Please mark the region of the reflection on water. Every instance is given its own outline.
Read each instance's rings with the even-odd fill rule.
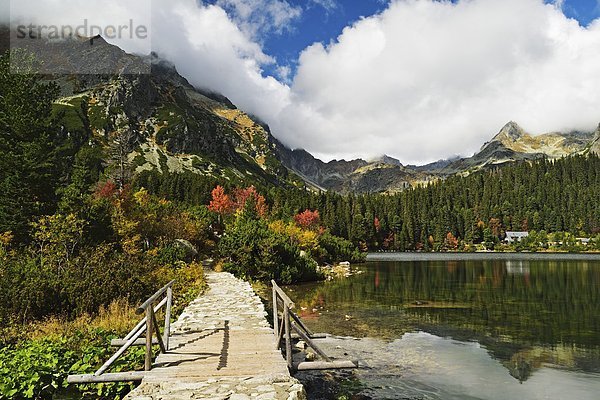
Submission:
[[[600,392],[600,260],[589,259],[553,261],[545,259],[449,260],[372,261],[361,268],[364,272],[351,278],[286,288],[299,308],[299,313],[313,330],[361,340],[330,338],[322,344],[329,351],[345,358],[344,351],[370,367],[357,372],[359,379],[368,387],[361,393],[370,397],[399,398],[452,399],[476,398],[485,399],[522,399],[556,398],[597,399]]]

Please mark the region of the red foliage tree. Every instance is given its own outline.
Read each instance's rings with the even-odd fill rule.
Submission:
[[[320,224],[320,217],[318,209],[314,211],[306,210],[301,213],[294,216],[295,222],[301,227],[307,229],[317,228]]]
[[[222,215],[230,213],[234,210],[234,204],[230,197],[226,194],[224,188],[219,185],[212,191],[212,199],[209,205],[209,210]]]
[[[94,196],[98,199],[108,199],[113,197],[117,192],[117,186],[112,180],[107,180],[107,181],[99,183],[95,191]]]
[[[374,220],[374,225],[376,232],[379,232],[381,229],[381,225],[380,221],[378,217],[375,217]]]
[[[445,245],[448,250],[456,250],[458,247],[458,243],[459,245],[458,239],[454,236],[452,232],[448,232],[445,239]]]
[[[235,207],[236,210],[242,210],[245,206],[247,202],[250,198],[253,198],[255,202],[256,211],[259,216],[264,217],[267,212],[267,207],[265,198],[257,192],[254,186],[249,187],[244,189],[236,189],[233,194]]]
[[[493,235],[499,238],[501,236],[503,228],[501,221],[497,218],[491,218],[489,222],[489,227]]]

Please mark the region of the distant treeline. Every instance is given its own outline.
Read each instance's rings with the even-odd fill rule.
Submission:
[[[577,155],[556,160],[514,163],[464,177],[456,176],[425,186],[419,187],[396,194],[341,195],[331,192],[311,193],[294,189],[272,188],[258,188],[266,196],[273,215],[283,218],[292,216],[305,209],[319,210],[322,224],[334,234],[350,240],[364,249],[417,250],[473,250],[479,245],[489,249],[497,247],[507,231],[536,231],[541,241],[561,240],[565,237],[596,237],[600,232],[600,159],[597,155],[581,156]],[[151,192],[186,202],[206,204],[209,189],[215,182],[211,179],[190,175],[160,175],[156,173],[145,173],[138,181],[138,185],[147,187]],[[555,238],[550,234],[561,232]]]
[[[279,196],[273,201],[282,207],[315,208],[321,212],[323,222],[334,234],[346,237],[355,242],[362,242],[371,249],[424,250],[456,249],[458,245],[485,243],[488,248],[503,239],[506,231],[568,232],[573,236],[588,237],[597,235],[600,231],[600,157],[591,156],[574,156],[554,161],[542,160],[532,163],[517,163],[463,177],[457,176],[423,187],[419,187],[394,195],[375,194],[358,196],[341,196],[331,193],[303,197]]]

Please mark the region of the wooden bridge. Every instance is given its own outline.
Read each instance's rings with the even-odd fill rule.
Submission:
[[[208,292],[191,303],[174,324],[170,325],[170,317],[172,298],[172,282],[158,291],[138,308],[138,312],[147,316],[123,339],[113,341],[113,345],[120,345],[119,350],[94,374],[69,376],[68,383],[84,383],[126,381],[142,381],[141,385],[126,397],[130,399],[169,398],[212,397],[215,390],[236,391],[249,397],[257,387],[272,387],[276,398],[287,398],[293,392],[302,392],[302,386],[290,376],[290,371],[297,369],[356,368],[355,362],[331,360],[312,340],[318,336],[312,333],[293,312],[294,303],[275,283],[273,287],[275,324],[274,331],[268,324],[263,304],[249,284],[226,273],[211,273],[206,274],[209,285]],[[145,371],[109,373],[110,367],[130,346],[146,346]],[[292,339],[299,337],[314,348],[315,352],[322,357],[322,361],[293,363],[292,358]],[[162,307],[166,307],[163,333],[161,335],[156,315]],[[153,361],[153,345],[159,349],[159,355]],[[285,350],[286,358],[282,357],[280,346]]]

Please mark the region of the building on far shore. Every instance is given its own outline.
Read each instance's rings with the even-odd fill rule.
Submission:
[[[522,232],[516,231],[507,231],[505,240],[509,243],[512,243],[516,241],[520,242],[522,239],[529,236],[529,233],[526,231],[520,231]]]

